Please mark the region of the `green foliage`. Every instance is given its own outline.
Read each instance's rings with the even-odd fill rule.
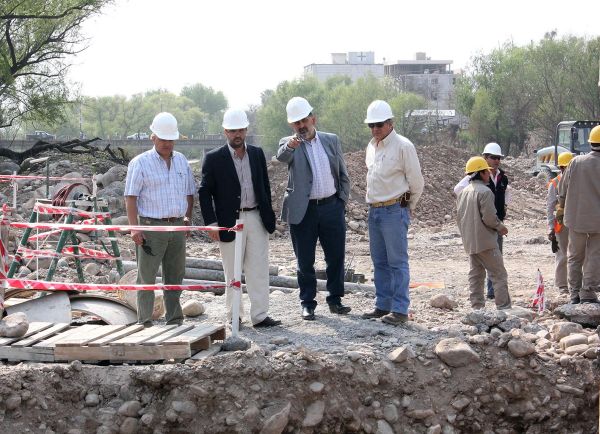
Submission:
[[[50,1],[28,0],[3,0],[0,4],[0,26],[2,30],[0,37],[0,128],[9,127],[18,120],[54,122],[61,119],[63,114],[62,107],[68,100],[69,94],[65,81],[66,72],[68,68],[67,58],[81,50],[83,40],[80,34],[80,28],[83,22],[98,13],[110,0],[54,0]]]
[[[520,48],[509,42],[488,54],[481,54],[473,58],[467,75],[457,81],[456,98],[457,109],[470,117],[470,130],[467,136],[476,147],[481,147],[488,141],[498,141],[505,152],[516,154],[521,152],[528,137],[534,131],[543,133],[546,140],[552,142],[556,125],[560,120],[575,119],[597,119],[600,115],[600,101],[598,91],[598,64],[600,56],[600,38],[588,39],[571,36],[557,38],[555,32],[549,32],[539,41]]]
[[[209,115],[220,114],[227,108],[227,100],[221,91],[216,91],[211,87],[207,87],[199,83],[197,83],[190,86],[186,86],[181,90],[180,95],[188,98],[193,101],[196,106],[202,111],[209,114]]]
[[[341,139],[344,151],[363,149],[371,137],[369,129],[364,123],[367,107],[374,99],[383,99],[388,101],[394,110],[396,129],[401,134],[410,134],[415,132],[414,119],[403,116],[412,110],[426,108],[426,103],[424,99],[414,94],[400,93],[386,80],[380,80],[372,76],[359,79],[353,83],[348,77],[342,76],[332,77],[323,84],[310,75],[299,80],[281,82],[275,90],[268,90],[263,93],[263,104],[257,111],[258,132],[263,136],[263,145],[272,151],[276,151],[279,139],[292,133],[287,121],[285,108],[288,100],[295,96],[301,96],[307,99],[313,107],[319,129],[337,134]]]

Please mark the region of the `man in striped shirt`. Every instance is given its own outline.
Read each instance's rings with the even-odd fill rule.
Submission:
[[[162,226],[181,226],[190,224],[194,200],[195,184],[192,172],[186,158],[181,153],[174,151],[174,143],[179,137],[176,118],[171,114],[164,112],[156,115],[151,125],[153,148],[135,157],[129,164],[124,192],[129,225]],[[155,284],[158,267],[162,264],[162,283],[167,284],[181,284],[185,275],[186,237],[185,232],[160,232],[131,230],[131,236],[137,247],[138,276],[137,284]],[[154,291],[139,291],[137,295],[138,313],[138,323],[151,327],[154,302]],[[164,294],[167,324],[182,324],[183,314],[179,300],[181,292],[168,290]]]

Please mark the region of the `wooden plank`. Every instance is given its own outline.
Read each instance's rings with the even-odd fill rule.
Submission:
[[[195,354],[191,357],[191,360],[200,361],[198,360],[203,360],[216,354],[220,352],[221,350],[221,345],[215,344],[216,345],[211,345],[208,349],[200,351]]]
[[[53,350],[47,349],[36,349],[32,347],[0,347],[0,359],[6,359],[11,361],[15,360],[20,361],[53,362],[54,362],[54,357]]]
[[[167,326],[152,326],[133,334],[109,343],[109,345],[136,345],[140,344],[161,334],[171,330],[177,327],[176,325],[169,325]]]
[[[32,346],[38,348],[47,348],[54,349],[56,343],[71,336],[72,334],[76,334],[81,333],[82,329],[90,331],[98,327],[102,327],[99,325],[86,324],[81,326],[72,328],[62,333],[49,338]]]
[[[162,342],[163,345],[173,345],[182,343],[186,343],[191,344],[196,341],[209,336],[224,328],[223,326],[212,325],[210,324],[206,324],[204,325],[196,326],[196,327],[182,334],[168,339]]]
[[[59,323],[54,325],[49,328],[42,331],[20,341],[13,343],[12,346],[13,348],[22,347],[27,347],[32,345],[47,338],[63,331],[67,329],[70,325],[66,323]]]
[[[164,341],[173,337],[181,334],[188,331],[194,327],[193,325],[181,325],[174,329],[162,334],[142,343],[142,345],[153,345],[160,344]]]
[[[133,361],[155,361],[174,358],[179,359],[189,358],[191,355],[191,350],[189,345],[182,344],[169,346],[155,345],[146,346],[140,345],[108,345],[97,347],[81,346],[83,347],[56,347],[54,356],[56,361],[89,360]]]
[[[83,331],[77,334],[71,335],[71,336],[56,343],[56,347],[63,346],[80,346],[87,345],[88,342],[104,337],[114,332],[117,332],[127,327],[126,325],[103,325],[91,331]]]
[[[50,322],[34,322],[29,324],[29,327],[27,331],[23,336],[14,338],[0,338],[0,346],[5,345],[9,345],[22,339],[27,338],[32,335],[37,333],[50,327],[54,324]]]
[[[140,324],[135,324],[125,328],[121,330],[110,334],[98,339],[96,339],[88,343],[88,346],[100,346],[107,345],[109,342],[120,339],[144,329],[144,326]]]

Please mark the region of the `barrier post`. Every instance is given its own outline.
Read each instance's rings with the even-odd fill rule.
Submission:
[[[235,286],[231,287],[231,282],[227,283],[233,291],[232,308],[232,337],[237,337],[239,332],[239,315],[242,289],[241,286]],[[237,231],[235,234],[235,245],[234,268],[234,282],[241,282],[242,266],[242,251],[245,226],[242,231]],[[243,224],[243,220],[237,219],[236,222],[236,226]]]
[[[15,257],[12,262],[9,269],[7,277],[12,278],[20,265],[16,253]],[[24,232],[19,243],[20,247],[25,247],[32,230],[32,228],[27,228]],[[35,223],[37,220],[37,211],[33,210],[28,223]]]
[[[0,320],[4,315],[4,300],[5,292],[8,287],[6,277],[7,279],[8,265],[8,239],[9,229],[8,222],[4,213],[1,214],[0,221]]]

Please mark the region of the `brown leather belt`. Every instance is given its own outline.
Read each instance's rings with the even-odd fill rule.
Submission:
[[[371,207],[376,208],[390,206],[399,203],[401,207],[407,207],[409,202],[408,198],[410,197],[410,193],[406,193],[401,196],[397,198],[382,202],[377,202],[369,204],[370,206]]]
[[[252,211],[258,209],[258,206],[254,206],[256,207],[246,208],[244,208],[238,209],[238,212],[245,212]]]

